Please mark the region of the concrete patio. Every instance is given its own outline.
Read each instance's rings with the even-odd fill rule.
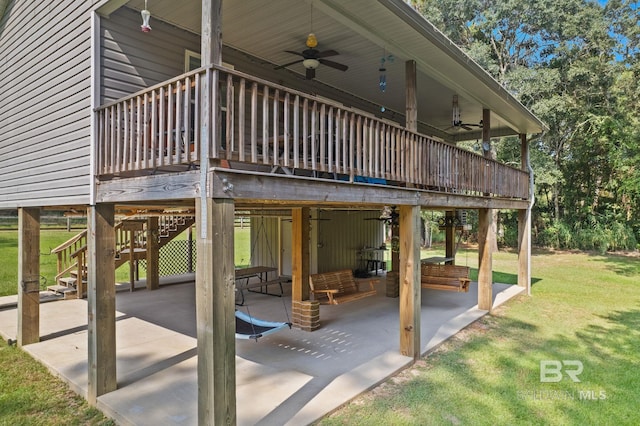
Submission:
[[[377,284],[378,295],[343,305],[321,307],[320,316],[322,327],[314,332],[286,329],[258,340],[236,340],[237,425],[299,425],[310,424],[409,365],[413,360],[399,354],[398,299],[384,297],[383,284]],[[116,299],[117,370],[118,390],[98,397],[98,408],[121,424],[142,425],[197,425],[196,333],[194,283],[190,281],[181,284],[164,285],[157,291],[118,292]],[[79,394],[87,396],[87,300],[65,300],[40,304],[41,342],[26,346],[25,350],[68,383]],[[477,283],[472,283],[470,293],[455,293],[422,289],[421,343],[424,354],[488,312],[477,309]],[[286,321],[291,302],[285,287],[285,297],[281,298],[252,293],[246,293],[246,305],[237,308],[258,318],[275,321]],[[0,298],[0,335],[6,339],[16,339],[17,313],[9,298]],[[493,284],[493,298],[495,307],[525,290],[519,286]]]

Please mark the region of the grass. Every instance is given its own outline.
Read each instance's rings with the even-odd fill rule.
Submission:
[[[0,230],[0,266],[0,296],[15,294],[17,293],[18,273],[17,261],[18,257],[18,235],[16,230]],[[42,230],[40,237],[40,265],[41,281],[41,286],[43,289],[48,285],[52,285],[56,272],[56,264],[57,260],[55,256],[50,254],[51,250],[77,234],[81,231],[75,230],[68,232],[65,230]]]
[[[532,289],[533,297],[520,297],[474,324],[408,369],[322,421],[321,425],[386,424],[403,425],[448,424],[494,425],[499,424],[637,424],[637,408],[640,404],[640,371],[637,367],[640,363],[640,264],[637,257],[572,253],[537,252],[533,258],[532,270],[536,282]],[[568,364],[560,382],[540,382],[540,362],[546,360],[565,360],[582,362],[583,370],[577,377],[581,382],[573,382],[565,372],[575,369]],[[510,255],[514,264],[516,255]]]
[[[16,230],[0,230],[0,296],[12,295],[17,293],[18,273],[18,234]],[[41,289],[45,290],[48,285],[53,285],[57,266],[57,258],[49,252],[53,249],[77,234],[80,230],[73,230],[69,233],[65,230],[43,229],[40,234],[40,261]],[[249,250],[250,228],[237,228],[235,232],[235,257],[237,266],[248,266],[250,262]],[[116,282],[129,282],[129,265],[126,263],[116,270]],[[144,269],[140,268],[140,276],[145,277]],[[178,238],[186,239],[187,234],[183,233]]]
[[[57,378],[53,376],[40,364],[31,358],[28,354],[14,346],[8,346],[4,340],[0,339],[0,425],[116,425],[113,421],[104,417],[99,410],[89,407],[85,400],[71,391],[67,385]]]

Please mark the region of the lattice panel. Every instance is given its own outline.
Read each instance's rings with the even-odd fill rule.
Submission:
[[[176,240],[168,243],[160,248],[159,271],[159,276],[182,274],[195,271],[196,263],[196,241],[191,241],[191,266],[189,263],[189,241],[185,240]],[[139,266],[146,271],[146,260],[141,260]]]

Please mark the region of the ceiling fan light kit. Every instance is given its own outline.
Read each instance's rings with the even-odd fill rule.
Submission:
[[[302,63],[303,63],[303,66],[307,69],[315,69],[319,66],[320,62],[317,59],[311,58],[307,59],[304,59]]]
[[[318,40],[316,36],[313,32],[313,19],[311,14],[311,30],[306,39],[305,44],[307,48],[301,52],[286,50],[286,53],[302,56],[302,59],[274,67],[276,70],[286,68],[292,65],[300,63],[304,66],[306,72],[305,77],[310,80],[316,77],[315,71],[321,64],[341,71],[346,71],[348,66],[323,58],[339,55],[338,51],[332,50],[320,51],[315,48],[318,46]]]

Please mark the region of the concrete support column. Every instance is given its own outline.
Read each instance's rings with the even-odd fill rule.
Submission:
[[[420,206],[401,206],[399,219],[400,237],[400,295],[399,299],[400,307],[400,350],[401,354],[412,357],[416,360],[420,358],[421,352],[420,329],[421,307],[420,262]]]
[[[492,229],[491,225],[493,212],[492,209],[479,209],[479,227],[478,232],[479,254],[478,281],[478,308],[484,310],[491,310],[493,301],[492,288],[492,252],[491,248],[492,238]]]
[[[198,425],[229,424],[236,424],[235,315],[234,217],[234,202],[229,199],[207,199],[209,216],[205,220],[198,216],[202,210],[199,197],[196,202],[197,222],[207,224],[206,237],[199,235],[197,241],[196,280],[196,317],[198,353]]]
[[[39,296],[40,270],[40,208],[19,208],[18,213],[18,318],[17,345],[22,346],[39,342],[39,308],[40,300]]]
[[[88,234],[87,238],[88,256],[88,287],[87,291],[88,309],[88,394],[87,398],[90,404],[95,405],[99,396],[115,390],[117,386],[116,377],[116,348],[115,315],[115,212],[114,204],[99,204],[88,209]]]

